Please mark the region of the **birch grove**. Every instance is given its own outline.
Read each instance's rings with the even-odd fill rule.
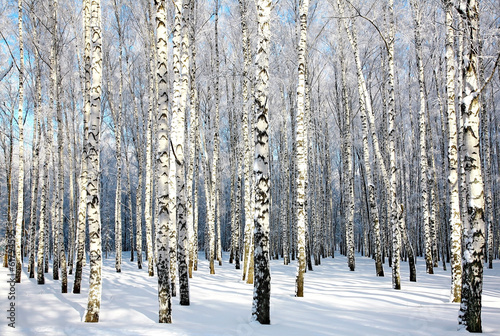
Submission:
[[[231,271],[244,288],[253,288],[251,320],[270,325],[273,295],[271,277],[277,259],[283,268],[295,271],[293,300],[307,300],[316,275],[328,268],[330,258],[342,258],[343,266],[355,282],[365,260],[374,265],[373,277],[383,277],[389,266],[392,278],[377,278],[391,290],[413,288],[414,282],[447,276],[450,303],[457,303],[458,327],[472,332],[489,331],[480,313],[485,302],[484,278],[497,267],[500,254],[500,150],[498,22],[500,11],[495,2],[472,0],[412,1],[338,0],[320,1],[220,0],[208,1],[180,0],[170,1],[86,0],[76,3],[58,0],[29,0],[2,4],[0,63],[0,212],[0,250],[4,255],[4,267],[15,267],[15,281],[20,283],[23,272],[40,286],[55,283],[66,300],[69,291],[88,294],[84,322],[99,322],[102,310],[108,312],[106,280],[129,284],[136,275],[157,282],[158,323],[176,323],[175,310],[190,312],[199,302],[195,294],[197,281],[214,281]]]

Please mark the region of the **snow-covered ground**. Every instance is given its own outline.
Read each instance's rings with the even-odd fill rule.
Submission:
[[[23,268],[22,283],[15,285],[15,330],[8,326],[8,310],[12,301],[7,298],[10,287],[8,269],[2,267],[0,273],[0,309],[2,313],[0,329],[0,335],[69,335],[73,336],[116,335],[233,335],[238,336],[265,335],[457,335],[457,324],[458,304],[449,304],[450,272],[436,267],[434,276],[425,274],[425,264],[421,258],[417,263],[417,283],[408,282],[408,263],[402,262],[402,290],[396,291],[391,288],[391,271],[387,264],[383,265],[386,275],[382,278],[375,276],[374,261],[358,255],[356,259],[356,272],[349,272],[346,257],[338,256],[324,260],[305,276],[305,296],[301,298],[294,297],[296,262],[284,267],[281,261],[271,261],[272,286],[271,291],[271,325],[263,326],[250,320],[253,286],[241,281],[241,272],[228,263],[225,255],[223,266],[216,266],[216,275],[210,275],[208,265],[201,254],[199,269],[190,280],[191,306],[180,306],[177,298],[173,299],[172,324],[158,324],[157,278],[148,276],[146,267],[139,271],[134,263],[130,262],[125,253],[122,273],[115,273],[113,256],[104,260],[103,277],[103,288],[100,321],[97,325],[82,322],[86,306],[88,290],[88,265],[85,269],[81,294],[60,294],[60,281],[52,281],[51,272],[46,275],[46,285],[37,285],[36,279],[28,279],[25,263]],[[493,270],[485,269],[482,316],[484,334],[500,335],[500,261],[495,260]],[[71,291],[74,276],[69,276],[68,287]]]

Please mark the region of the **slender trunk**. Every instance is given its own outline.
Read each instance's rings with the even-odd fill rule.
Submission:
[[[99,146],[100,132],[101,104],[102,80],[102,49],[101,26],[101,11],[100,0],[92,0],[91,5],[91,21],[92,43],[93,47],[92,52],[92,71],[91,96],[91,103],[87,142],[88,156],[87,206],[90,244],[90,283],[87,310],[85,318],[85,322],[98,322],[100,309],[102,282],[101,272],[102,264],[100,204],[99,170],[100,154]]]
[[[16,283],[21,283],[21,278],[22,257],[21,252],[21,241],[23,229],[24,209],[24,137],[23,130],[24,124],[23,120],[24,88],[24,64],[23,29],[23,14],[22,1],[19,0],[18,5],[19,51],[20,58],[19,65],[19,92],[18,113],[19,141],[19,152],[18,199],[16,224],[15,245],[16,266],[15,279]]]
[[[432,238],[430,218],[428,187],[429,186],[428,175],[427,148],[426,144],[427,138],[426,126],[428,122],[426,116],[426,98],[424,74],[424,68],[422,56],[421,21],[421,11],[417,4],[416,0],[412,0],[412,11],[414,23],[415,44],[417,63],[419,88],[420,92],[419,126],[420,162],[420,174],[421,204],[422,217],[425,239],[425,249],[426,273],[433,274]]]
[[[46,150],[45,155],[45,160],[43,160],[44,163],[42,167],[41,176],[43,176],[43,181],[40,199],[40,209],[39,230],[39,234],[37,256],[37,284],[45,284],[44,269],[43,261],[47,242],[45,239],[45,229],[48,224],[47,221],[47,213],[46,202],[48,191],[48,153]]]
[[[88,166],[88,131],[90,116],[90,110],[91,104],[90,100],[91,78],[91,52],[90,9],[90,0],[85,0],[83,6],[84,13],[83,18],[84,42],[84,81],[83,104],[84,108],[83,127],[83,134],[81,164],[81,169],[79,183],[79,197],[78,216],[77,231],[76,235],[77,239],[77,254],[76,261],[75,278],[73,286],[73,293],[78,295],[81,291],[82,271],[85,256],[84,252],[85,248],[85,235],[87,212],[87,208],[86,204],[87,196]]]
[[[243,102],[242,125],[243,143],[244,149],[241,154],[243,156],[242,160],[244,164],[244,210],[245,214],[244,231],[243,269],[242,280],[247,279],[247,283],[252,283],[253,277],[253,252],[251,248],[251,236],[253,231],[252,200],[252,183],[251,164],[252,156],[251,144],[252,140],[250,135],[248,123],[249,123],[250,106],[252,105],[249,98],[249,91],[251,91],[251,79],[250,70],[252,62],[247,18],[247,0],[239,0],[239,6],[241,22],[242,40],[242,45],[244,60],[242,78],[242,94]],[[252,274],[246,274],[251,269]]]
[[[196,76],[196,57],[195,34],[194,7],[196,1],[189,1],[188,36],[188,47],[190,54],[191,65],[189,69],[189,76],[190,86],[189,90],[190,100],[190,126],[191,128],[189,138],[190,145],[189,162],[187,177],[187,196],[186,200],[187,208],[187,224],[189,235],[189,262],[188,269],[189,277],[192,277],[193,267],[196,271],[195,264],[195,260],[197,260],[197,228],[198,224],[196,220],[197,216],[196,210],[197,208],[197,193],[196,188],[197,174],[196,176],[197,151],[199,132],[198,105],[198,96]],[[193,197],[193,188],[195,188],[195,197]]]
[[[124,45],[119,8],[116,0],[113,1],[115,17],[117,23],[117,27],[119,40],[119,60],[118,64],[119,68],[119,96],[118,100],[119,104],[116,117],[115,118],[115,141],[116,165],[117,169],[116,174],[115,211],[115,266],[116,272],[121,272],[122,250],[122,194],[122,156],[121,135],[123,108],[123,61],[122,63]]]
[[[36,94],[34,112],[33,147],[33,170],[31,195],[30,218],[30,225],[29,229],[30,233],[29,260],[29,266],[30,278],[35,278],[35,260],[36,238],[37,209],[38,199],[38,194],[40,162],[39,157],[41,136],[40,113],[42,100],[41,79],[41,74],[40,57],[38,48],[35,48],[36,76],[35,80]],[[37,47],[39,43],[36,26],[33,30],[34,39],[34,43]]]
[[[146,129],[146,157],[145,180],[144,179],[145,187],[144,214],[145,216],[146,242],[146,254],[148,265],[148,272],[149,276],[154,276],[154,260],[152,240],[152,212],[153,208],[152,197],[152,174],[153,170],[152,161],[152,152],[153,148],[152,141],[153,119],[153,107],[155,99],[154,68],[154,31],[151,16],[151,1],[149,1],[146,13],[147,17],[146,18],[149,35],[149,44],[148,42],[150,66],[149,69],[149,92],[148,115]]]
[[[309,0],[303,0],[300,6],[299,13],[299,26],[300,36],[298,48],[298,76],[297,97],[296,136],[297,180],[296,202],[297,212],[297,234],[298,264],[296,282],[296,297],[304,297],[304,274],[306,271],[306,239],[307,217],[306,198],[308,187],[308,166],[307,162],[308,154],[308,136],[306,112],[305,104],[306,88],[307,50],[307,20],[309,5]]]
[[[173,60],[174,68],[173,105],[172,107],[173,113],[171,137],[172,152],[175,160],[176,170],[176,223],[178,230],[177,250],[179,274],[179,283],[180,305],[189,305],[189,290],[187,256],[186,253],[188,246],[188,232],[186,219],[185,162],[184,155],[185,133],[185,116],[188,81],[189,67],[186,18],[188,14],[186,7],[182,13],[183,6],[187,7],[188,3],[186,0],[176,0],[174,3],[175,12],[173,38]]]

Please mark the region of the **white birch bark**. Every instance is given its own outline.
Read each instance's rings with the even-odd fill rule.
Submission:
[[[154,260],[152,238],[152,212],[153,208],[152,197],[152,174],[153,170],[152,161],[152,153],[153,147],[152,142],[153,120],[153,107],[155,99],[154,80],[154,31],[151,16],[151,1],[148,1],[146,16],[149,40],[148,46],[149,50],[149,66],[149,89],[148,116],[146,128],[146,165],[144,182],[145,186],[144,214],[145,216],[146,242],[146,253],[148,265],[148,272],[149,276],[154,276]]]
[[[196,215],[196,211],[197,197],[193,197],[193,180],[196,185],[197,178],[196,173],[197,151],[199,133],[198,104],[198,96],[196,76],[196,57],[195,34],[194,7],[195,1],[189,1],[188,38],[188,42],[189,56],[191,63],[189,70],[189,77],[190,85],[189,89],[190,103],[190,128],[189,140],[190,144],[189,155],[189,164],[187,176],[187,196],[186,200],[187,210],[187,215],[186,219],[189,235],[189,257],[188,272],[190,279],[192,276],[192,272],[195,265],[195,261],[197,257],[197,228],[198,224],[195,219]]]
[[[269,120],[268,94],[270,39],[271,34],[270,25],[270,17],[272,6],[272,0],[259,0],[257,4],[258,22],[258,45],[256,63],[256,81],[255,100],[257,115],[255,127],[256,136],[254,170],[255,182],[254,249],[254,266],[255,264],[253,303],[252,310],[252,319],[262,324],[270,324],[270,294],[271,278],[269,266],[269,253],[270,187],[270,163],[268,130]]]
[[[297,183],[296,200],[297,222],[297,247],[298,251],[297,255],[298,263],[296,282],[296,297],[304,297],[304,274],[306,270],[306,238],[307,216],[307,199],[306,199],[308,184],[308,167],[307,163],[308,153],[308,137],[306,113],[305,102],[306,95],[307,29],[307,20],[309,5],[309,0],[302,0],[299,10],[299,26],[300,36],[298,48],[298,75],[297,98],[296,132],[295,136],[296,140]]]
[[[288,205],[290,177],[289,161],[288,146],[287,115],[285,97],[283,87],[281,91],[282,98],[283,118],[281,130],[281,135],[282,139],[281,143],[283,147],[281,150],[282,184],[280,212],[280,218],[282,226],[282,249],[284,265],[288,265],[290,261],[289,231],[288,222]]]
[[[119,40],[119,63],[118,61],[120,79],[119,80],[118,108],[116,117],[115,118],[115,141],[116,165],[117,169],[116,176],[115,208],[115,266],[116,272],[121,272],[122,252],[122,194],[122,154],[121,135],[123,108],[123,46],[124,48],[123,34],[120,17],[119,4],[114,0],[113,2],[115,18],[117,24],[117,28]]]
[[[247,0],[239,0],[240,19],[242,36],[242,45],[244,60],[242,78],[242,94],[243,102],[242,125],[243,143],[242,160],[244,164],[244,209],[245,213],[244,232],[243,269],[242,279],[249,283],[253,283],[253,251],[251,247],[252,234],[253,230],[252,201],[252,177],[251,170],[252,150],[250,133],[248,128],[250,108],[251,104],[249,97],[249,91],[251,91],[251,77],[250,72],[252,59],[251,54],[249,35],[248,30],[247,7]],[[247,273],[251,270],[251,274]]]
[[[459,325],[463,326],[470,332],[482,332],[481,309],[482,286],[485,243],[484,200],[484,188],[480,161],[479,144],[480,138],[479,133],[480,111],[480,90],[478,77],[479,65],[478,57],[479,29],[478,0],[467,0],[464,16],[466,31],[466,40],[468,44],[468,53],[464,58],[462,68],[464,80],[464,95],[461,102],[461,112],[464,120],[463,129],[464,145],[463,163],[464,163],[468,220],[464,222],[462,264],[463,268],[462,279],[462,291],[459,318]]]
[[[406,228],[400,223],[405,218],[403,212],[400,216],[401,220],[398,220],[398,211],[396,190],[397,186],[396,178],[397,166],[396,168],[395,139],[395,134],[396,130],[395,125],[395,66],[394,62],[395,50],[395,33],[394,10],[394,4],[393,0],[389,0],[389,36],[388,51],[389,85],[388,124],[390,178],[389,197],[390,217],[390,223],[392,230],[392,284],[394,289],[401,289],[400,272],[400,262],[401,234],[406,237]],[[414,258],[410,257],[410,279],[416,281],[416,274],[414,271]],[[413,254],[408,239],[406,239],[408,251]]]
[[[58,239],[59,245],[57,251],[59,258],[59,262],[61,273],[61,293],[67,293],[67,270],[64,237],[64,211],[63,213],[64,205],[64,177],[63,154],[64,150],[63,146],[64,128],[62,117],[62,108],[60,99],[61,85],[60,69],[58,64],[57,69],[56,105],[57,119],[58,165],[58,198],[59,202],[57,208],[57,213]],[[56,9],[56,16],[57,14],[57,6]]]
[[[158,186],[158,209],[157,244],[158,252],[157,259],[158,281],[159,317],[159,323],[171,323],[171,291],[170,270],[169,223],[170,219],[169,212],[169,152],[170,150],[168,132],[168,75],[167,71],[168,53],[168,40],[166,12],[166,5],[164,0],[155,0],[156,12],[156,24],[157,36],[156,41],[157,63],[158,99],[157,113],[158,131],[157,135],[158,147],[157,159],[158,165],[158,174],[157,178]]]
[[[185,114],[189,66],[189,61],[187,57],[188,47],[182,35],[183,31],[186,27],[185,18],[182,17],[188,13],[182,13],[183,7],[183,0],[176,0],[174,3],[174,12],[175,10],[173,37],[173,52],[172,50],[174,78],[173,92],[171,142],[173,156],[170,162],[171,165],[173,157],[176,169],[176,192],[175,196],[176,210],[176,224],[178,231],[178,241],[176,241],[178,262],[180,305],[189,305],[189,285],[188,278],[187,257],[186,253],[188,240],[186,219],[185,172],[184,146],[185,140]]]
[[[47,209],[46,204],[48,184],[48,151],[45,151],[45,155],[40,175],[43,177],[41,194],[40,205],[39,232],[38,244],[37,257],[37,285],[45,284],[44,267],[44,256],[47,243],[45,239],[45,229],[48,225],[47,220]]]
[[[100,132],[101,104],[102,80],[102,48],[101,25],[101,11],[100,0],[91,0],[91,9],[92,61],[91,102],[89,123],[88,128],[88,170],[87,193],[87,204],[90,246],[90,283],[87,310],[85,318],[85,322],[98,322],[100,310],[102,282],[101,272],[102,264],[101,231],[100,208],[99,166],[100,156],[99,146]]]
[[[37,31],[37,27],[34,27],[33,32],[33,36],[35,47],[36,76],[35,80],[36,94],[34,105],[34,112],[33,147],[33,162],[32,185],[31,195],[30,218],[29,232],[30,236],[29,255],[29,261],[28,270],[30,274],[29,277],[34,279],[35,273],[36,234],[37,212],[38,196],[40,167],[39,158],[41,135],[40,115],[42,99],[40,57],[38,48],[39,42]]]
[[[91,53],[90,0],[85,0],[83,4],[83,20],[84,42],[84,76],[83,99],[83,108],[84,112],[83,121],[83,138],[82,145],[81,168],[79,183],[79,194],[78,217],[76,238],[77,240],[77,252],[76,259],[75,278],[73,286],[73,293],[78,295],[81,291],[82,270],[85,259],[85,235],[87,212],[87,207],[86,203],[87,197],[88,159],[88,152],[87,148],[88,136],[88,129],[90,114],[91,65]]]
[[[21,241],[23,229],[24,209],[24,146],[23,121],[24,87],[24,56],[23,33],[23,8],[22,1],[18,0],[18,7],[19,53],[19,90],[18,113],[19,141],[19,161],[18,190],[17,211],[15,235],[15,246],[16,268],[15,279],[16,283],[21,283],[22,252],[21,249]]]
[[[415,46],[416,52],[418,77],[420,97],[419,122],[419,134],[420,156],[420,183],[421,201],[420,206],[422,210],[422,217],[425,239],[425,248],[426,272],[433,275],[432,241],[429,217],[430,218],[428,187],[428,175],[427,148],[426,143],[427,137],[426,126],[427,122],[426,117],[426,98],[423,61],[422,56],[421,21],[421,12],[416,0],[411,0],[412,9],[412,13],[414,24]]]

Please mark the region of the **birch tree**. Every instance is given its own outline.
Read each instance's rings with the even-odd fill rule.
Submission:
[[[40,167],[39,160],[41,132],[40,115],[42,99],[40,54],[38,48],[39,44],[38,33],[38,21],[36,25],[33,29],[33,37],[35,48],[36,75],[35,79],[36,95],[34,105],[34,113],[33,146],[33,171],[31,197],[29,235],[30,233],[29,260],[29,277],[34,279],[35,273],[36,227],[37,219],[37,210]]]
[[[306,270],[306,238],[307,216],[307,202],[306,197],[308,181],[308,168],[307,164],[308,150],[307,140],[308,138],[306,112],[305,108],[307,55],[307,21],[309,5],[309,0],[302,0],[300,4],[299,13],[299,19],[300,35],[298,49],[298,75],[297,98],[296,131],[296,151],[297,173],[296,198],[297,220],[297,233],[298,265],[296,281],[296,297],[303,297],[304,293],[304,274]]]
[[[248,126],[251,108],[252,104],[249,98],[252,84],[251,78],[253,77],[250,73],[252,58],[248,28],[247,11],[247,0],[239,0],[240,19],[242,36],[242,48],[244,60],[242,78],[242,94],[243,102],[242,125],[243,144],[244,148],[242,151],[242,160],[244,164],[244,209],[245,213],[244,232],[243,267],[243,272],[242,279],[247,281],[247,283],[252,283],[253,279],[253,255],[252,244],[253,220],[252,211],[253,207],[251,163],[252,157],[252,137]]]
[[[115,208],[115,266],[116,272],[121,272],[122,250],[122,213],[121,209],[122,203],[121,187],[122,173],[122,151],[121,140],[122,134],[121,130],[122,126],[123,104],[123,63],[122,65],[124,43],[123,38],[123,33],[121,25],[120,12],[118,6],[117,0],[113,0],[115,19],[117,24],[117,28],[119,40],[119,83],[118,106],[117,114],[115,117],[115,145],[117,174],[116,177]]]
[[[157,121],[158,123],[158,146],[157,161],[159,169],[157,178],[158,186],[158,209],[157,246],[158,250],[157,259],[158,285],[159,315],[159,323],[171,323],[171,294],[170,267],[169,228],[168,224],[170,219],[168,202],[169,194],[169,154],[170,148],[168,134],[168,88],[167,84],[168,80],[167,66],[168,58],[168,48],[167,43],[168,39],[165,0],[155,0],[156,12],[156,26],[157,34],[156,41],[157,63],[158,101]]]
[[[465,13],[462,13],[465,24],[465,33],[467,44],[467,55],[464,55],[462,67],[464,81],[463,96],[461,103],[461,111],[464,122],[463,127],[464,154],[462,158],[464,162],[468,219],[464,223],[463,231],[462,276],[462,285],[461,302],[459,314],[459,325],[466,328],[470,332],[482,332],[481,310],[482,302],[483,270],[485,243],[484,198],[484,190],[479,149],[480,98],[481,90],[479,84],[479,63],[478,59],[479,23],[478,0],[466,0]]]
[[[18,0],[18,19],[19,41],[19,92],[18,113],[19,141],[19,164],[18,189],[18,193],[15,242],[16,269],[15,278],[16,284],[21,282],[22,253],[21,248],[21,241],[23,229],[24,209],[24,145],[23,120],[24,88],[24,56],[23,33],[23,5],[21,0]]]
[[[255,127],[256,136],[255,145],[255,155],[254,166],[255,184],[254,247],[254,287],[252,313],[252,318],[261,324],[270,324],[270,294],[271,278],[269,266],[269,253],[270,187],[269,137],[268,132],[269,119],[268,94],[270,40],[270,17],[272,5],[272,0],[259,0],[257,4],[258,26],[258,43],[256,69],[256,81],[255,100],[257,116]]]
[[[460,302],[461,296],[462,266],[461,260],[462,248],[462,224],[460,216],[460,205],[458,179],[458,150],[457,127],[457,121],[455,107],[455,59],[453,46],[454,42],[453,11],[453,2],[450,0],[444,0],[445,7],[446,39],[446,83],[448,131],[448,164],[449,174],[448,178],[449,196],[449,208],[450,214],[449,221],[451,236],[451,294],[450,298],[452,302]]]
[[[102,282],[101,272],[102,266],[101,233],[100,204],[99,170],[100,152],[99,148],[100,130],[101,106],[102,78],[102,48],[101,25],[101,9],[100,0],[91,0],[91,21],[92,53],[91,58],[92,62],[91,101],[87,143],[88,155],[87,207],[90,244],[90,284],[87,309],[85,318],[85,322],[98,322],[100,310]]]
[[[187,33],[186,21],[185,16],[188,15],[187,10],[183,11],[183,2],[188,0],[175,0],[174,5],[175,12],[173,36],[173,49],[172,53],[174,78],[173,92],[171,142],[173,157],[175,161],[176,171],[176,192],[175,196],[176,208],[176,222],[178,230],[177,253],[178,259],[179,281],[180,305],[189,305],[189,291],[187,257],[186,253],[188,239],[186,217],[185,174],[184,144],[185,142],[185,114],[188,83],[189,62],[188,55],[187,37],[183,32]]]
[[[91,107],[90,95],[91,83],[91,30],[90,21],[91,17],[90,10],[91,5],[90,0],[85,0],[83,4],[83,20],[84,42],[84,65],[83,105],[83,133],[82,150],[81,169],[79,183],[79,203],[78,207],[77,238],[77,252],[76,259],[75,278],[73,286],[73,293],[78,295],[81,291],[82,270],[85,257],[84,253],[85,249],[85,236],[87,212],[87,192],[88,170],[88,131]]]
[[[419,128],[420,160],[420,174],[421,204],[423,225],[425,238],[425,249],[426,273],[433,274],[432,240],[430,224],[429,218],[430,218],[428,187],[428,168],[427,149],[426,145],[427,137],[426,127],[427,123],[426,112],[426,98],[424,74],[424,68],[422,56],[421,20],[421,10],[415,0],[411,1],[414,25],[415,45],[417,62],[419,89],[420,89]]]

